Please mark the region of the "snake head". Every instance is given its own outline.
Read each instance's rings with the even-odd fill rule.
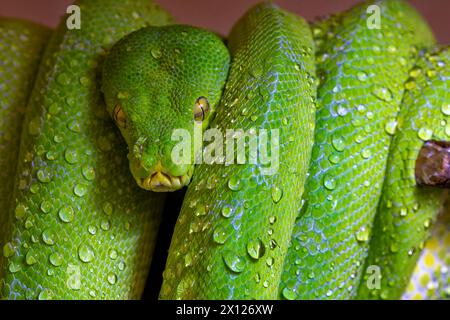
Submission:
[[[230,57],[227,49],[220,37],[208,31],[190,26],[172,25],[161,27],[146,27],[124,37],[111,49],[105,61],[103,69],[102,89],[108,111],[119,129],[127,144],[129,151],[128,156],[131,172],[140,188],[158,192],[175,191],[188,184],[194,171],[194,148],[190,148],[188,157],[184,157],[184,161],[174,158],[174,151],[181,141],[173,136],[177,132],[183,132],[193,139],[196,126],[204,130],[208,127],[220,98],[227,77]]]

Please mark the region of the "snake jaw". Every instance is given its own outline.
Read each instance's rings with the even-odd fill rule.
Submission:
[[[185,186],[189,183],[191,174],[187,174],[180,176],[173,176],[160,171],[152,173],[149,177],[139,179],[138,183],[141,188],[155,192],[169,192],[178,190]]]

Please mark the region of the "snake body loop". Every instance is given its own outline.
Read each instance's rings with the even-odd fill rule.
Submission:
[[[311,24],[269,2],[254,6],[235,24],[226,41],[208,30],[175,24],[168,14],[147,0],[77,0],[82,13],[81,30],[68,30],[64,18],[55,31],[21,21],[0,18],[0,211],[0,242],[2,253],[0,261],[1,297],[7,299],[135,299],[141,296],[152,256],[166,192],[188,187],[173,235],[159,298],[163,299],[388,299],[408,298],[445,296],[445,290],[434,292],[423,278],[446,281],[429,268],[435,260],[445,265],[447,240],[445,224],[431,231],[442,204],[449,178],[450,104],[450,48],[438,47],[428,25],[412,7],[400,0],[367,1],[347,11]],[[379,8],[380,26],[369,23],[374,7]],[[436,237],[425,243],[431,233]]]

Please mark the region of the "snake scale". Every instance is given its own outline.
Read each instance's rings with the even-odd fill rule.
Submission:
[[[449,187],[450,109],[450,50],[437,44],[428,25],[412,7],[402,0],[365,1],[345,12],[310,23],[268,1],[255,6],[240,18],[226,39],[201,28],[174,24],[173,17],[148,0],[77,0],[81,15],[81,29],[69,29],[64,16],[56,30],[11,18],[0,18],[0,232],[0,292],[3,299],[139,299],[143,293],[167,192],[188,187],[180,212],[169,212],[177,217],[159,295],[161,299],[380,299],[448,298],[449,237],[444,187]],[[378,9],[379,25],[371,20]]]

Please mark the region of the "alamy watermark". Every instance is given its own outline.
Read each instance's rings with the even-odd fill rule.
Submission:
[[[372,30],[373,29],[381,29],[381,10],[379,6],[377,5],[369,5],[366,11],[368,15],[368,16],[366,21],[368,29]]]
[[[263,175],[273,175],[278,172],[279,166],[279,129],[259,129],[251,128],[247,130],[239,129],[226,129],[225,132],[216,128],[211,128],[203,131],[201,123],[194,122],[193,138],[190,130],[182,129],[175,129],[172,133],[171,140],[177,142],[172,151],[171,155],[172,161],[176,164],[195,164],[221,164],[225,165],[238,164],[250,164],[257,165]],[[194,158],[192,160],[192,154],[194,154]],[[204,145],[205,142],[209,144]]]
[[[80,30],[81,28],[81,10],[79,6],[75,5],[71,5],[67,7],[66,12],[69,15],[66,20],[66,26],[68,30]]]

